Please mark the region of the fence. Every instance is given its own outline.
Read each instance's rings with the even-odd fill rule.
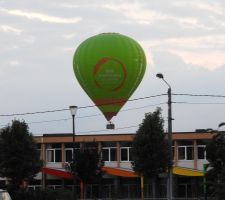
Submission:
[[[91,185],[87,185],[86,190],[86,199],[84,200],[115,200],[119,199],[124,200],[140,200],[139,195],[140,197],[140,192],[138,188],[131,184],[125,184],[120,188],[121,190],[120,198],[116,198],[115,190],[114,185],[110,184],[106,184],[102,185],[101,192],[101,198],[98,198],[99,194],[99,189],[97,184],[93,184]],[[63,185],[49,185],[48,184],[47,189],[54,190],[56,191],[61,189],[62,190],[72,191],[73,185],[67,185],[63,187],[61,186]],[[164,197],[158,198],[150,198],[148,197],[151,192],[149,187],[149,190],[146,186],[145,196],[144,200],[168,200],[165,196],[167,195],[162,190],[160,194]],[[193,198],[189,197],[175,197],[171,200],[204,200],[204,197],[197,197]],[[41,186],[39,185],[31,185],[33,186],[29,186],[29,190],[41,190]],[[79,186],[76,187],[77,194],[79,194],[80,190]],[[217,199],[213,198],[208,197],[207,200],[215,200]]]

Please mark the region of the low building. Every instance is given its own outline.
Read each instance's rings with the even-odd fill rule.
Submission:
[[[84,145],[89,148],[97,148],[101,153],[104,164],[104,170],[105,172],[103,182],[102,181],[103,192],[102,196],[109,198],[115,195],[123,198],[134,198],[140,196],[140,177],[132,171],[132,142],[135,134],[108,134],[106,135],[77,135],[75,139],[76,141],[76,148],[80,148]],[[173,156],[174,160],[173,165],[173,175],[174,197],[199,197],[203,196],[203,165],[207,163],[205,148],[207,142],[212,138],[212,134],[202,131],[196,132],[176,132],[172,134],[173,146]],[[73,144],[72,143],[72,134],[44,134],[41,136],[35,136],[35,140],[38,146],[41,158],[44,162],[44,166],[42,171],[30,185],[29,187],[36,189],[39,187],[58,188],[64,187],[67,188],[72,188],[73,184],[71,176],[69,176],[67,171],[68,163],[72,161]],[[166,197],[166,174],[162,174],[157,183],[158,187],[157,192],[160,197]],[[150,180],[145,180],[145,185],[144,189],[145,197],[152,197],[152,188]],[[98,189],[97,185],[88,185],[88,198],[94,198],[97,194]],[[75,187],[79,192],[79,184]]]

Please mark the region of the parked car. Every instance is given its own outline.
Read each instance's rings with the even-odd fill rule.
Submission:
[[[0,200],[11,200],[11,198],[9,194],[6,190],[0,189]]]

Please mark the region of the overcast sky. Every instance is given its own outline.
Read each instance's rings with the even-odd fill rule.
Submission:
[[[74,75],[72,65],[73,55],[78,45],[84,40],[94,35],[105,32],[117,32],[131,37],[140,43],[144,50],[147,58],[147,68],[144,78],[131,98],[132,99],[167,93],[167,87],[163,81],[156,78],[156,73],[161,72],[172,88],[172,94],[204,94],[225,95],[225,1],[221,0],[139,0],[135,1],[131,0],[75,0],[53,0],[0,0],[0,115],[34,112],[51,110],[66,109],[71,105],[82,107],[94,105],[80,86]],[[167,121],[167,96],[128,102],[113,120],[117,129],[109,131],[103,131],[107,122],[97,107],[78,110],[76,118],[76,134],[97,133],[101,134],[112,133],[132,133],[136,131],[143,118],[145,113],[154,111],[158,105],[163,108],[163,118]],[[181,132],[192,131],[201,128],[216,128],[219,123],[225,121],[225,97],[197,97],[173,95],[173,102],[187,102],[185,103],[173,103],[173,131]],[[69,133],[72,129],[70,111],[7,117],[0,116],[0,128],[9,123],[14,119],[23,119],[29,124],[30,130],[33,134],[53,133]],[[168,125],[165,121],[165,131]]]

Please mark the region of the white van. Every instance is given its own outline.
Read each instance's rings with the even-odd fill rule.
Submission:
[[[0,200],[11,200],[11,198],[8,192],[5,190],[0,189]]]

